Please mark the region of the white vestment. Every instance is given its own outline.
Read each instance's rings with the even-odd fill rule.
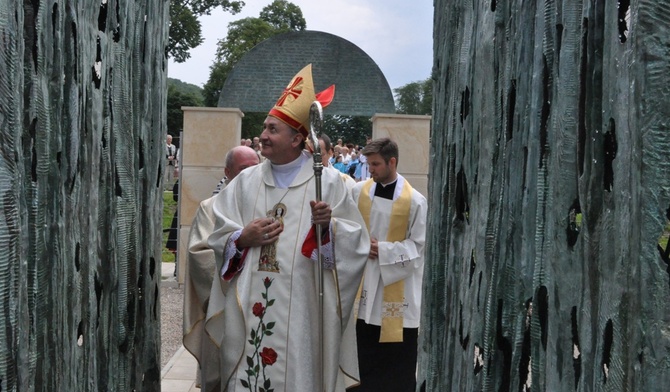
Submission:
[[[323,170],[330,170],[338,174],[345,183],[346,186],[349,191],[353,188],[356,183],[356,182],[350,175],[343,173],[331,166],[327,166],[323,168],[325,169]]]
[[[213,250],[208,247],[207,240],[214,228],[215,219],[213,211],[214,196],[201,202],[190,230],[184,287],[183,342],[184,346],[196,359],[201,370],[198,374],[197,384],[203,392],[215,391],[219,386],[220,379],[219,374],[219,348],[205,333],[204,328],[212,282],[215,275],[216,264]]]
[[[393,202],[398,199],[406,180],[399,173],[392,200],[374,196],[376,183],[371,186],[370,193],[372,204],[370,215],[370,237],[378,239],[378,259],[368,259],[365,270],[364,279],[358,311],[358,318],[372,325],[381,326],[383,293],[384,287],[404,279],[404,289],[403,328],[418,328],[420,319],[421,296],[424,260],[424,251],[426,224],[427,202],[424,196],[417,191],[412,189],[409,221],[405,241],[391,242],[386,241],[388,231],[390,224]],[[353,197],[357,204],[365,182],[358,182],[351,192]]]
[[[359,156],[359,164],[356,171],[355,178],[356,181],[364,181],[370,178],[369,167],[367,162],[367,158],[365,155],[361,154]]]
[[[235,251],[234,236],[252,220],[275,214],[283,221],[284,229],[272,251],[249,247],[237,274],[229,280],[224,280],[219,272],[212,287],[205,331],[220,345],[222,388],[227,391],[255,391],[261,388],[289,392],[322,390],[318,384],[320,343],[317,339],[319,328],[319,300],[317,290],[318,275],[316,262],[302,255],[303,242],[312,227],[309,201],[316,198],[314,174],[311,159],[305,161],[288,189],[276,188],[269,160],[248,169],[233,180],[216,198],[214,208],[216,227],[208,242],[215,251],[218,271],[230,261]],[[324,269],[323,283],[324,361],[326,391],[345,391],[344,375],[359,380],[355,336],[344,333],[353,310],[354,299],[360,283],[370,244],[365,224],[340,175],[333,170],[322,170],[322,199],[330,205],[332,213],[328,244],[334,253],[327,256],[335,262],[334,269]]]

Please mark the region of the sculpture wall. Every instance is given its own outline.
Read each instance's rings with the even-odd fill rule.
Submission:
[[[573,0],[509,1],[435,0],[434,110],[429,179],[430,210],[418,384],[427,391],[665,391],[670,383],[670,248],[658,244],[670,217],[670,89],[669,0],[577,1]]]
[[[162,198],[161,180],[165,151],[166,54],[168,2],[156,0],[46,1],[15,2],[2,0],[0,4],[0,295],[0,390],[5,391],[148,391],[160,389],[160,312],[159,299]]]

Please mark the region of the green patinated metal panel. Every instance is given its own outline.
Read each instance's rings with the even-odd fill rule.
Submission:
[[[658,244],[670,216],[670,0],[592,1],[569,0],[511,1],[435,0],[434,108],[429,193],[431,205],[419,364],[419,390],[432,391],[667,391],[670,386],[670,248]]]
[[[160,184],[164,154],[166,83],[167,2],[162,0],[32,1],[21,2],[0,0],[0,319],[0,391],[160,391],[160,356],[159,301],[162,189]]]

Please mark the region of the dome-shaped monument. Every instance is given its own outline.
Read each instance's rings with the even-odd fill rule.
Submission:
[[[335,99],[327,109],[327,114],[335,114],[355,116],[371,116],[376,113],[396,113],[392,92],[384,75],[374,61],[362,50],[350,42],[332,34],[315,31],[301,31],[281,34],[265,40],[253,48],[236,64],[223,85],[218,106],[236,108],[249,112],[267,112],[274,104],[276,100],[293,76],[307,64],[312,63],[315,91],[321,91],[332,84],[336,85]]]

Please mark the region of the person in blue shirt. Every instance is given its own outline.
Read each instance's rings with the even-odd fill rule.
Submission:
[[[355,152],[353,152],[351,158],[351,159],[347,168],[347,174],[348,174],[353,178],[355,178],[355,173],[357,169],[359,162],[358,154]]]
[[[344,164],[342,155],[338,155],[336,158],[336,161],[333,165],[334,168],[345,174],[347,174],[347,165]]]

